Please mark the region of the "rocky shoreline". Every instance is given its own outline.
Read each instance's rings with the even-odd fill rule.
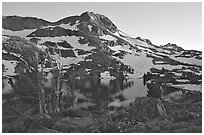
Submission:
[[[72,110],[74,109],[65,110],[59,113],[54,114],[50,117],[51,116],[46,116],[42,117],[38,115],[31,117],[19,117],[13,121],[5,120],[6,117],[2,117],[4,118],[2,127],[4,133],[9,132],[25,132],[30,133],[34,132],[43,133],[56,133],[60,132],[77,133],[137,133],[177,133],[179,132],[184,133],[202,133],[202,93],[195,91],[187,91],[183,97],[173,102],[162,101],[156,98],[146,97],[136,98],[135,102],[130,105],[132,106],[116,111],[94,111]],[[3,106],[4,112],[6,110]]]

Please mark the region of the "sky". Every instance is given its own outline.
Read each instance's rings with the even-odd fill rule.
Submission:
[[[56,21],[65,17],[75,15],[79,15],[86,11],[93,11],[91,12],[102,14],[106,16],[122,31],[134,37],[140,37],[150,39],[153,44],[158,45],[164,45],[168,43],[174,43],[186,49],[202,50],[202,2],[196,2],[195,3],[189,2],[143,2],[98,2],[94,3],[88,2],[75,2],[77,3],[69,2],[35,2],[37,3],[30,2],[24,3],[26,2],[2,2],[2,15],[7,16],[7,15],[30,16],[36,17],[44,19],[48,21]]]

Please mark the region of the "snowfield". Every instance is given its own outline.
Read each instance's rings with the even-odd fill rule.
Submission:
[[[13,89],[9,83],[9,80],[7,79],[3,79],[2,82],[3,80],[2,85],[3,85],[2,90],[2,94],[6,94],[14,92],[13,91]],[[14,83],[15,85],[15,81],[14,79]]]
[[[131,53],[133,52],[128,48],[130,47],[126,45],[124,46],[115,46],[113,47],[109,46],[109,48],[117,52],[118,53],[120,53],[120,50]]]
[[[102,35],[104,36],[99,36],[99,38],[106,40],[114,41],[118,40],[116,38],[110,35]]]
[[[110,82],[110,80],[113,80],[117,78],[113,76],[110,76],[110,72],[108,71],[106,71],[100,74],[101,78],[100,77],[101,81],[101,84],[108,86]]]
[[[2,28],[2,35],[13,35],[14,36],[25,37],[36,30],[38,29],[30,29],[32,30],[28,29],[20,31],[16,31],[6,30]]]
[[[77,30],[78,30],[78,27],[76,27],[80,24],[77,23],[73,25],[70,25],[71,23],[67,24],[61,24],[57,26],[64,28],[64,29]]]
[[[14,76],[18,74],[16,73],[15,72],[15,68],[18,63],[18,61],[11,60],[11,61],[6,60],[2,60],[2,64],[6,67],[5,68],[3,72],[3,76]]]
[[[173,59],[181,62],[185,62],[191,64],[202,66],[202,60],[199,60],[193,57],[193,58],[177,57],[173,56],[170,57]]]
[[[41,37],[39,43],[43,43],[47,41],[58,43],[58,42],[67,41],[70,45],[71,43],[71,46],[75,49],[81,49],[85,51],[89,51],[93,49],[94,49],[96,48],[92,46],[88,46],[88,43],[84,44],[80,44],[79,41],[80,37],[72,36],[63,36],[59,37]]]
[[[69,66],[71,64],[76,64],[82,61],[85,61],[85,57],[89,56],[91,54],[78,55],[77,51],[74,51],[76,58],[71,57],[70,59],[70,57],[64,58],[65,57],[60,57],[60,59],[62,62],[63,66]]]
[[[190,84],[180,84],[176,85],[172,85],[172,86],[177,87],[188,90],[197,91],[203,92],[202,91],[202,85]]]
[[[88,25],[89,30],[91,33],[92,29],[92,25]]]
[[[135,71],[134,75],[129,75],[131,76],[135,76],[133,77],[137,78],[141,76],[145,73],[151,70],[148,70],[155,65],[152,63],[152,59],[149,58],[148,60],[145,53],[138,53],[139,56],[137,56],[130,54],[125,55],[123,59],[117,58],[119,57],[113,57],[119,60],[125,64],[131,66],[134,70]]]

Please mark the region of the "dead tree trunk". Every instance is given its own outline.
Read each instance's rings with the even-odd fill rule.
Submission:
[[[53,73],[53,77],[52,82],[54,86],[54,101],[53,99],[54,103],[54,112],[59,112],[60,110],[60,101],[61,85],[61,81],[62,71],[61,73],[62,69],[62,64],[63,66],[61,59],[60,60],[61,54],[60,50],[57,54],[55,49],[55,55],[52,57],[53,61],[51,65],[52,67]]]
[[[35,53],[37,61],[38,61],[38,63],[36,67],[37,69],[37,74],[38,84],[36,85],[38,85],[37,89],[38,87],[39,103],[39,112],[41,116],[45,116],[43,115],[48,114],[48,112],[46,108],[45,95],[45,91],[44,87],[45,81],[45,75],[44,70],[46,62],[47,56],[48,58],[48,54],[45,54],[45,59],[44,61],[40,61],[42,60],[40,59],[38,53]]]

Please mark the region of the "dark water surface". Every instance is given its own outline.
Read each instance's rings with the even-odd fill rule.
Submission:
[[[121,80],[117,79],[113,80],[95,79],[91,78],[88,78],[84,79],[77,79],[73,80],[68,83],[66,83],[70,88],[70,93],[68,97],[66,92],[64,95],[62,102],[66,107],[68,105],[67,102],[69,102],[69,106],[71,105],[73,108],[77,109],[100,110],[104,110],[115,107],[129,106],[130,103],[133,102],[136,97],[142,97],[147,96],[147,87],[143,85],[142,79],[137,79]],[[68,98],[71,100],[67,101],[67,99]]]
[[[72,109],[95,110],[109,110],[122,107],[126,107],[130,105],[130,103],[134,102],[135,98],[140,97],[145,97],[145,96],[157,98],[161,96],[167,100],[175,99],[181,97],[183,91],[179,90],[175,91],[170,89],[161,93],[159,85],[155,86],[149,85],[144,85],[143,79],[134,78],[126,80],[115,79],[115,80],[88,78],[82,79],[74,79],[63,83],[63,93],[61,97],[61,106],[63,109],[74,108]],[[37,105],[39,101],[26,100],[30,97],[26,96],[18,96],[18,94],[13,91],[3,91],[3,104],[7,102],[12,104],[17,102],[22,102],[29,105]],[[19,100],[20,97],[23,100]]]

